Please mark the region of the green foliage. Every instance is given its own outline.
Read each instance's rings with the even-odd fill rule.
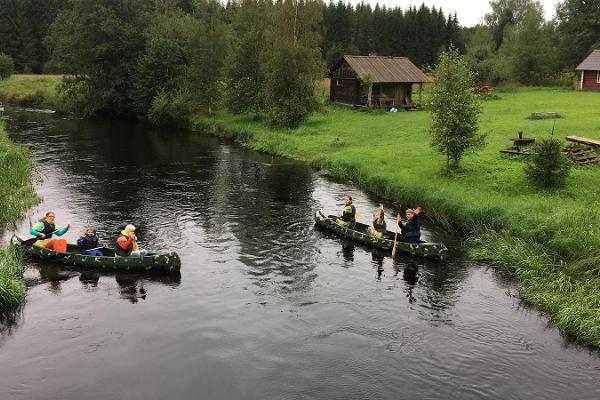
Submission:
[[[0,120],[0,165],[3,165],[0,169],[0,229],[3,229],[8,223],[13,221],[20,217],[27,208],[35,204],[37,200],[31,182],[31,160],[29,150],[25,147],[18,146],[10,142],[5,132],[3,123]]]
[[[566,180],[569,174],[571,163],[566,156],[562,154],[562,142],[556,139],[553,138],[549,139],[543,139],[534,146],[532,153],[527,160],[525,171],[527,178],[534,184],[542,188],[556,188],[564,186]]]
[[[231,63],[227,71],[226,105],[232,113],[253,113],[258,116],[264,107],[261,103],[260,93],[265,83],[264,71],[262,65],[262,59],[266,45],[265,40],[265,31],[267,26],[270,9],[266,2],[254,0],[244,0],[239,3],[239,9],[235,16],[232,24],[234,33],[233,38],[234,46]]]
[[[223,81],[225,74],[225,65],[229,49],[229,30],[223,20],[223,7],[217,0],[197,0],[195,4],[195,23],[190,46],[190,56],[191,60],[188,78],[194,90],[194,96],[198,103],[207,111],[209,115],[213,113],[214,107],[218,105],[223,94]]]
[[[540,2],[536,0],[493,0],[489,2],[493,12],[485,15],[485,21],[490,28],[494,39],[495,49],[499,49],[503,42],[507,28],[512,26],[520,29],[529,15],[533,13],[537,15],[543,15],[543,8]]]
[[[103,112],[124,115],[132,114],[132,90],[134,67],[144,47],[144,38],[143,34],[148,22],[149,2],[142,0],[100,0],[91,2],[86,0],[72,0],[68,9],[61,10],[51,27],[46,43],[53,51],[54,61],[68,74],[74,78],[66,80],[60,90],[74,98],[73,91],[81,90],[80,97],[85,100],[82,109],[86,116]]]
[[[14,246],[10,246],[5,249],[0,249],[0,310],[5,310],[17,306],[24,300],[26,291],[25,284],[22,278],[22,256],[18,249]]]
[[[39,73],[43,71],[49,56],[48,51],[42,42],[59,10],[66,7],[68,0],[0,0],[0,51],[10,55],[14,60],[16,72],[25,73]]]
[[[14,70],[14,64],[12,58],[6,54],[0,53],[0,80],[3,80],[8,78],[13,74]]]
[[[294,128],[307,119],[310,114],[317,109],[316,87],[323,76],[323,67],[318,49],[319,35],[316,29],[321,19],[321,5],[319,1],[309,0],[305,2],[293,0],[286,0],[275,5],[274,18],[275,23],[269,35],[269,48],[266,53],[265,69],[267,78],[263,94],[267,108],[267,116],[271,125]]]
[[[558,47],[562,56],[560,62],[562,67],[566,70],[572,70],[590,53],[593,48],[597,48],[600,41],[600,8],[597,1],[579,0],[565,0],[558,3],[557,7],[558,37]]]
[[[323,5],[323,20],[321,24],[322,42],[322,54],[330,69],[343,54],[367,54],[374,53],[382,55],[404,56],[408,57],[419,66],[434,65],[440,50],[448,47],[451,43],[462,51],[464,47],[464,41],[456,14],[446,16],[441,9],[431,8],[423,4],[419,7],[411,6],[406,9],[398,7],[382,7],[378,4],[373,8],[369,2],[361,2],[355,5],[349,2],[338,1]]]
[[[505,30],[505,35],[503,43],[498,53],[498,60],[501,60],[500,65],[501,74],[505,80],[514,81],[529,85],[539,85],[553,80],[556,75],[557,54],[551,39],[554,34],[553,25],[544,23],[543,14],[531,12],[524,17],[520,26],[508,26]]]
[[[435,71],[433,87],[431,91],[430,109],[432,114],[432,122],[430,130],[432,137],[432,145],[440,152],[446,155],[446,170],[458,169],[460,161],[466,151],[483,147],[483,136],[478,134],[478,119],[482,107],[473,92],[473,74],[469,69],[466,61],[454,47],[446,52],[442,53]]]
[[[160,91],[154,98],[151,106],[148,112],[148,119],[153,123],[159,125],[185,125],[191,112],[191,107],[190,94],[186,91],[182,90],[180,91],[172,92]]]
[[[134,109],[137,115],[146,116],[153,104],[158,93],[162,92],[164,97],[182,97],[174,95],[184,86],[188,65],[188,46],[191,35],[192,20],[190,16],[166,2],[163,7],[159,7],[152,13],[152,21],[145,33],[146,39],[145,50],[138,60],[135,68],[132,95]]]

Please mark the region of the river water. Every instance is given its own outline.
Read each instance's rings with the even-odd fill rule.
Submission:
[[[28,261],[25,273],[28,289],[25,306],[2,316],[0,323],[0,399],[446,399],[600,399],[600,356],[562,337],[540,313],[519,303],[515,287],[487,266],[468,261],[461,253],[459,242],[443,232],[426,228],[425,237],[446,242],[452,249],[448,264],[401,256],[397,262],[314,229],[312,211],[321,208],[331,212],[340,206],[343,193],[351,193],[361,214],[368,216],[380,201],[351,186],[329,181],[300,163],[254,153],[217,139],[174,129],[159,130],[120,121],[62,118],[49,113],[10,109],[5,116],[10,138],[32,147],[42,204],[30,211],[31,220],[52,209],[59,224],[73,224],[66,237],[74,242],[88,224],[96,227],[108,243],[127,222],[137,225],[141,245],[154,250],[177,250],[182,260],[181,274],[161,276],[86,272]],[[28,231],[27,218],[16,226],[17,233]]]

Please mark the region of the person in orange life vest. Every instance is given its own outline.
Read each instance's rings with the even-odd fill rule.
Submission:
[[[34,245],[57,251],[55,252],[65,253],[67,248],[67,241],[63,239],[52,238],[53,235],[62,236],[68,231],[71,226],[70,224],[63,228],[57,228],[55,224],[55,216],[54,212],[50,211],[45,214],[45,217],[40,220],[40,221],[31,227],[30,233],[39,239],[34,244]]]
[[[126,257],[132,256],[133,257],[139,257],[148,255],[148,250],[140,249],[137,243],[137,238],[135,234],[136,229],[134,225],[128,224],[125,228],[120,234],[116,241],[117,244],[116,251],[117,256]]]

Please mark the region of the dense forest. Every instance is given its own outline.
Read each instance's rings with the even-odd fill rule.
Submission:
[[[491,0],[492,11],[485,16],[483,24],[470,28],[461,27],[457,15],[435,7],[388,8],[363,2],[356,4],[341,1],[326,3],[316,0],[129,0],[0,0],[0,54],[5,65],[10,60],[14,71],[24,73],[54,72],[67,74],[60,92],[74,109],[88,115],[103,112],[144,116],[159,122],[181,118],[193,103],[209,113],[222,106],[234,112],[267,116],[272,123],[293,127],[318,107],[314,94],[317,83],[343,54],[369,54],[406,56],[426,71],[433,67],[441,51],[453,45],[465,56],[480,83],[518,82],[530,85],[567,84],[574,78],[574,68],[592,49],[600,46],[600,0],[564,0],[558,4],[555,19],[546,22],[541,4],[535,0]]]

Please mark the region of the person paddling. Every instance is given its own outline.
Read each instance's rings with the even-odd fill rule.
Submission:
[[[415,208],[417,209],[407,209],[406,214],[406,220],[402,220],[400,213],[397,214],[397,223],[401,230],[402,235],[407,242],[412,243],[420,243],[420,226],[419,215],[422,211],[420,207]]]
[[[85,254],[92,256],[103,256],[103,252],[99,249],[100,245],[99,238],[94,228],[92,227],[88,227],[85,232],[77,241],[78,245]]]
[[[128,224],[125,228],[120,234],[116,241],[117,245],[115,251],[117,256],[124,257],[132,256],[133,257],[139,257],[148,255],[148,250],[140,249],[137,243],[137,237],[135,234],[136,227],[134,225]]]
[[[31,227],[30,233],[38,239],[34,244],[36,246],[43,247],[61,253],[65,253],[67,249],[67,241],[64,239],[60,239],[52,238],[53,235],[62,236],[68,231],[71,226],[70,224],[62,228],[57,228],[55,221],[55,212],[50,211],[45,214],[44,218],[40,219],[36,224]]]
[[[382,203],[379,204],[379,209],[377,209],[373,215],[373,226],[368,228],[371,235],[377,238],[382,238],[386,231],[386,224],[384,211],[384,207]]]
[[[337,212],[338,217],[337,222],[339,225],[347,227],[351,229],[355,228],[356,216],[356,210],[352,202],[352,197],[349,195],[345,195],[343,199],[345,207],[340,211],[339,209]]]

